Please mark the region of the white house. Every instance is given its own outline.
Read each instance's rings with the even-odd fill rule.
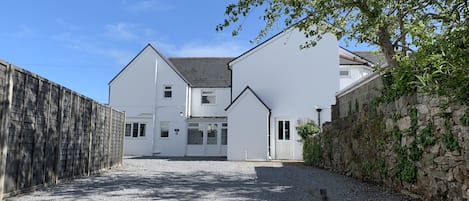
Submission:
[[[372,52],[352,52],[341,47],[339,48],[340,62],[339,70],[340,80],[340,89],[343,89],[348,86],[365,76],[373,72],[372,66],[374,65],[374,60],[373,62],[374,56]]]
[[[307,40],[297,29],[291,28],[276,35],[236,58],[185,58],[167,58],[149,44],[128,63],[109,83],[109,105],[126,112],[126,129],[124,143],[124,151],[126,155],[183,156],[225,156],[230,160],[302,159],[302,144],[296,130],[298,120],[321,118],[322,122],[330,120],[330,105],[335,104],[335,92],[339,90],[339,69],[352,68],[369,68],[370,62],[356,54],[339,47],[337,40],[333,35],[327,34],[314,48],[302,49],[298,47]],[[320,108],[324,111],[318,115],[315,108]]]
[[[232,72],[232,97],[236,97],[228,108],[228,160],[256,160],[281,159],[293,159],[298,160],[302,159],[302,141],[296,131],[297,121],[318,116],[314,107],[322,108],[321,119],[330,121],[330,113],[329,106],[335,103],[335,92],[339,90],[339,47],[336,37],[330,34],[324,35],[315,47],[300,50],[299,46],[307,41],[302,32],[295,29],[289,29],[275,36],[231,61],[228,65]],[[250,140],[252,138],[264,140],[257,143],[242,144],[241,142]]]

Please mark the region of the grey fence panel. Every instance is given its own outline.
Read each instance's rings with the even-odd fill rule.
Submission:
[[[0,115],[0,146],[0,199],[5,195],[11,195],[46,184],[54,184],[59,180],[72,178],[87,175],[122,164],[122,157],[125,114],[115,110],[29,72],[17,67],[12,67],[7,63],[0,60]]]

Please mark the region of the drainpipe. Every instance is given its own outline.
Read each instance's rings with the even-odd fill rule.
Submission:
[[[270,160],[272,159],[271,146],[271,112],[269,109],[268,124],[268,159]]]

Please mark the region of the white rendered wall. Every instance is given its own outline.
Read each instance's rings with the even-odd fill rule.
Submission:
[[[226,117],[226,113],[225,109],[230,103],[230,88],[191,88],[191,110],[190,117]],[[201,104],[201,92],[205,90],[213,91],[216,96],[216,104]]]
[[[356,81],[372,72],[367,66],[361,65],[340,65],[340,70],[345,70],[349,71],[349,76],[340,76],[340,89],[343,89],[351,84]]]
[[[155,89],[157,61],[157,54],[151,47],[147,46],[119,75],[110,83],[109,102],[110,106],[126,112],[126,122],[143,122],[147,123],[147,129],[146,136],[141,138],[125,137],[124,142],[124,155],[149,155],[152,153],[153,141],[153,122]]]
[[[268,160],[268,127],[269,111],[251,94],[247,94],[251,92],[246,92],[241,96],[236,105],[231,106],[228,112],[228,131],[227,160]]]
[[[189,89],[185,81],[165,62],[161,62],[162,64],[158,66],[157,73],[156,92],[155,105],[156,103],[155,118],[155,127],[154,131],[155,135],[154,141],[153,154],[161,156],[184,156],[187,137],[187,125],[185,121],[186,103],[186,97]],[[166,121],[170,122],[169,137],[165,138],[161,138],[160,131],[160,121]],[[164,86],[171,86],[172,90],[172,98],[164,98]],[[179,129],[176,135],[175,129]]]
[[[272,110],[271,125],[271,132],[275,133],[275,120],[280,118],[284,119],[288,119],[293,123],[291,139],[295,142],[292,147],[293,159],[302,159],[302,144],[299,137],[295,132],[296,120],[308,118],[317,121],[317,114],[315,110],[315,106],[323,109],[321,113],[321,122],[330,121],[331,115],[330,106],[335,103],[335,94],[339,89],[339,66],[338,43],[336,37],[330,34],[324,35],[323,39],[314,47],[306,49],[299,48],[306,40],[303,34],[295,29],[292,29],[281,34],[231,63],[232,71],[232,94],[235,98],[246,86],[250,86],[259,96]],[[272,153],[275,153],[275,136],[271,134]],[[252,113],[246,113],[246,117]]]

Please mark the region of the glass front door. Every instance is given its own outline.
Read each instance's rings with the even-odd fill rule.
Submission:
[[[226,156],[227,128],[226,123],[210,123],[203,122],[199,123],[188,123],[187,141],[186,154],[188,156]]]

